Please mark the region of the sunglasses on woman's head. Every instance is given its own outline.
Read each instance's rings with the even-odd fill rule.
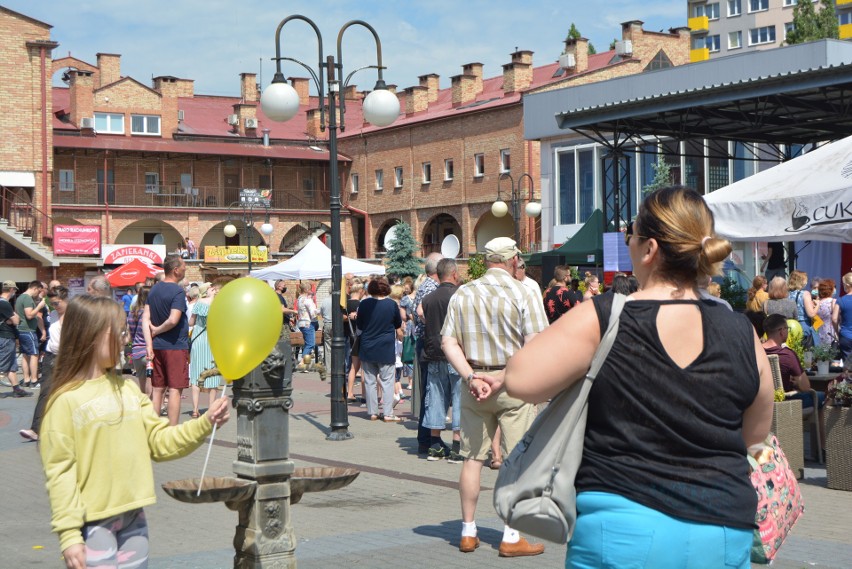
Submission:
[[[624,234],[624,241],[626,246],[629,246],[630,238],[634,236],[643,239],[647,239],[647,237],[634,233],[634,222],[630,221],[626,226]]]

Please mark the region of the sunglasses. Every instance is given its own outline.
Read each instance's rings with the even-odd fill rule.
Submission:
[[[630,221],[627,225],[624,234],[624,241],[626,246],[630,246],[629,245],[631,237],[635,236],[635,237],[643,239],[648,239],[648,237],[644,236],[634,233],[634,222]]]

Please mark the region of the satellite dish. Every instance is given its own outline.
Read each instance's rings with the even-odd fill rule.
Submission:
[[[157,233],[153,238],[152,240],[152,244],[159,245],[161,245],[165,243],[165,241],[164,237],[161,233]]]
[[[396,226],[394,225],[389,229],[385,235],[383,243],[384,247],[387,252],[391,247],[391,242],[397,237],[395,236],[396,230]]]
[[[444,257],[453,259],[458,256],[460,249],[460,243],[458,239],[455,235],[450,234],[444,238],[441,244],[441,253]]]

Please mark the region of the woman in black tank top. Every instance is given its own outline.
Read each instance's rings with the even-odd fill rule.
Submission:
[[[773,386],[766,356],[748,319],[722,305],[703,299],[695,284],[718,272],[718,266],[731,252],[729,241],[714,237],[713,215],[699,194],[683,187],[670,187],[648,195],[625,235],[635,274],[643,288],[629,297],[621,315],[616,340],[591,389],[583,459],[576,478],[578,519],[565,567],[735,567],[748,568],[757,497],[748,478],[747,447],[762,442],[768,434],[772,414]],[[512,357],[504,373],[508,394],[530,402],[544,402],[585,376],[609,318],[612,295],[602,295],[571,310]]]

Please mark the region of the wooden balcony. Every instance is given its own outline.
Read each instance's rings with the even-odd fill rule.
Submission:
[[[185,188],[178,185],[107,184],[105,191],[104,184],[93,183],[77,183],[70,189],[55,185],[52,189],[52,203],[54,207],[65,205],[82,206],[134,207],[151,208],[225,208],[232,203],[239,200],[239,188],[209,187],[197,187]],[[309,192],[299,189],[273,189],[271,207],[275,209],[294,210],[328,210],[330,205],[329,195],[325,192],[317,190]]]

